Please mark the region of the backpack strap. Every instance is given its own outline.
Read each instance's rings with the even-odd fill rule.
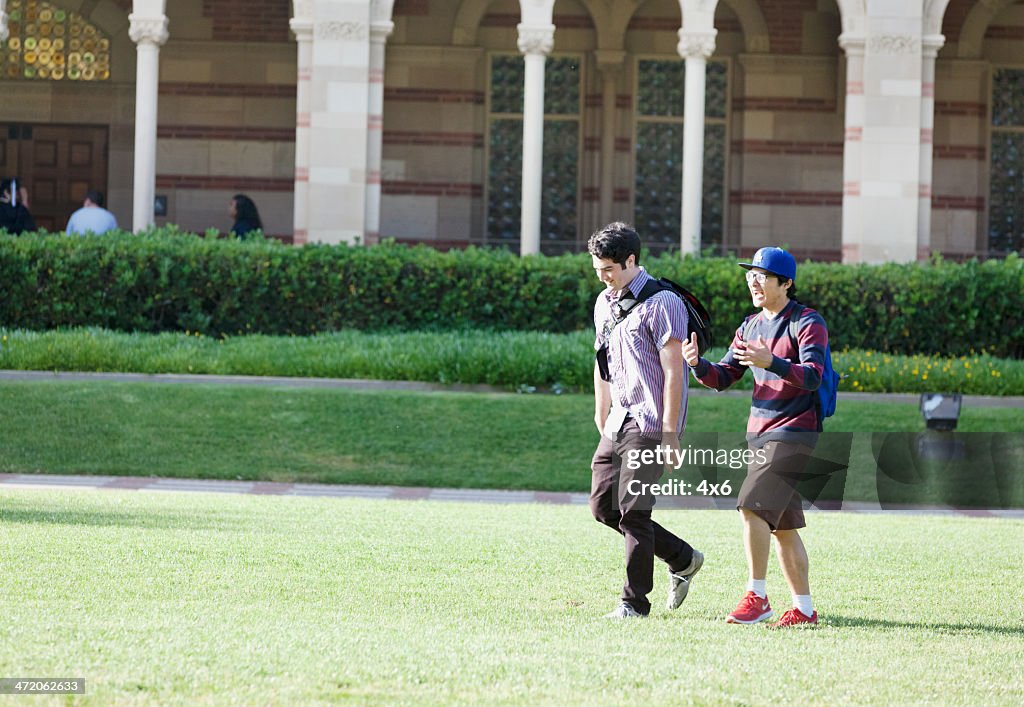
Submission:
[[[608,382],[611,378],[608,362],[608,343],[612,332],[639,304],[660,291],[668,288],[659,281],[652,278],[641,290],[640,294],[633,296],[629,290],[611,305],[611,326],[605,325],[602,334],[604,338],[604,342],[595,355],[601,378]]]
[[[797,352],[797,356],[799,361],[799,349],[798,336],[800,321],[803,313],[806,308],[804,306],[797,303],[795,307],[795,311],[790,315],[789,326],[788,325],[789,335],[792,343]]]
[[[744,341],[748,341],[750,339],[760,313],[757,313],[751,317],[745,322],[743,332],[743,337]]]
[[[658,280],[652,278],[644,286],[638,295],[634,296],[629,290],[611,306],[612,317],[616,326],[624,320],[629,313],[633,311],[635,307],[658,292],[668,288]]]

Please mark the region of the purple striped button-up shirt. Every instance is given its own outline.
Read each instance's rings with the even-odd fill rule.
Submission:
[[[660,440],[662,436],[662,422],[665,375],[661,365],[659,352],[672,337],[684,342],[687,338],[687,314],[680,298],[671,292],[661,291],[639,304],[611,333],[608,340],[608,362],[611,375],[610,388],[613,405],[626,409],[637,422],[643,436]],[[600,348],[605,340],[605,324],[611,317],[611,306],[623,293],[607,289],[598,296],[594,310],[594,319],[596,330],[595,350]],[[682,435],[685,424],[689,375],[680,370],[682,392],[676,433]],[[640,272],[627,286],[634,297],[639,294],[651,277],[641,266]]]

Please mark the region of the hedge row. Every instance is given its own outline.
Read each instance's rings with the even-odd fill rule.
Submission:
[[[271,240],[242,241],[206,238],[164,229],[138,235],[124,234],[77,238],[48,235],[0,236],[0,326],[33,330],[86,326],[139,332],[198,331],[206,335],[257,333],[304,335],[352,328],[361,330],[412,329],[443,330],[474,328],[563,332],[590,328],[593,301],[601,288],[587,255],[521,258],[507,252],[472,248],[452,252],[385,244],[373,248],[312,245],[296,249]],[[808,263],[798,267],[798,300],[821,311],[829,325],[834,349],[845,347],[889,352],[961,355],[980,350],[999,356],[1020,357],[1024,352],[1024,264],[1018,256],[998,261],[870,266]],[[643,261],[652,273],[674,279],[698,294],[715,318],[716,344],[725,344],[751,305],[741,273],[731,258],[686,259],[664,256]]]

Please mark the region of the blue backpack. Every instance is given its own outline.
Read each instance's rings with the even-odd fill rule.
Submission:
[[[830,344],[826,344],[821,382],[817,390],[816,406],[819,418],[822,423],[825,418],[833,416],[836,410],[838,385],[843,377],[834,370],[830,348]],[[798,309],[791,315],[789,323],[789,335],[795,349],[799,352],[798,334],[800,318],[805,308],[801,305],[797,305]],[[744,330],[744,338],[749,339],[756,316],[750,319]]]

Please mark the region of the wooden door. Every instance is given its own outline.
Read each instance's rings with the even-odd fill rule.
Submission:
[[[3,153],[5,177],[17,176],[29,192],[30,209],[38,227],[51,231],[63,231],[71,214],[81,207],[87,191],[92,188],[106,193],[108,132],[107,126],[33,125],[0,125],[0,134],[5,135]]]

